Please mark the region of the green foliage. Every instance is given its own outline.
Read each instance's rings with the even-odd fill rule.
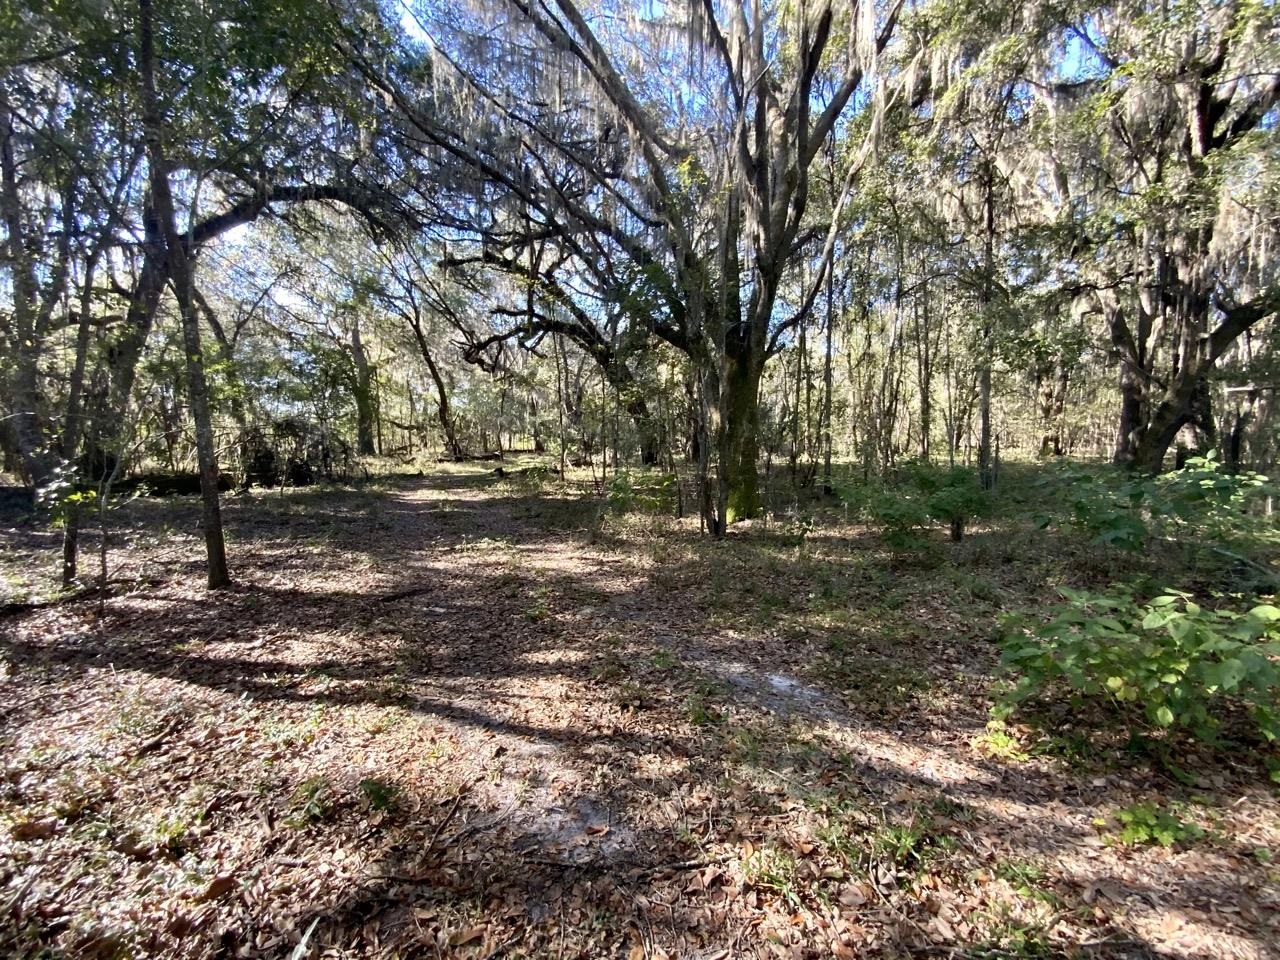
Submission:
[[[989,756],[1015,761],[1025,761],[1029,759],[1029,755],[1016,737],[1009,733],[1003,720],[994,719],[987,724],[987,731],[975,739],[974,745]]]
[[[929,513],[920,498],[906,491],[896,492],[886,488],[875,494],[868,503],[868,512],[870,520],[881,528],[882,537],[892,549],[902,551],[917,548],[923,545],[922,532],[928,527]]]
[[[610,506],[618,513],[637,511],[653,513],[671,513],[675,510],[677,477],[673,474],[622,470],[616,473],[610,483],[608,494]]]
[[[926,816],[903,823],[886,823],[869,836],[869,852],[873,862],[888,862],[901,869],[910,869],[923,867],[950,853],[955,847],[954,839],[934,828]]]
[[[658,670],[667,670],[673,667],[677,661],[675,654],[670,650],[665,648],[661,648],[653,652],[651,658],[651,662],[654,668]]]
[[[1040,893],[1046,878],[1044,870],[1036,864],[1028,861],[1014,860],[1001,860],[995,865],[994,872],[997,877],[1006,881],[1019,893],[1025,896],[1035,896]]]
[[[1202,607],[1185,594],[1161,596],[1140,606],[1127,591],[1120,589],[1101,595],[1063,590],[1066,601],[1051,610],[1047,623],[1017,615],[1006,621],[1012,628],[1003,641],[1003,665],[1018,677],[1001,698],[1008,709],[1063,682],[1084,699],[1113,706],[1126,719],[1136,710],[1146,725],[1157,728],[1178,728],[1204,739],[1214,739],[1224,713],[1233,703],[1248,706],[1260,734],[1271,741],[1280,733],[1280,608],[1262,603],[1242,613],[1223,607],[1213,610]]]
[[[722,719],[721,714],[715,706],[709,703],[706,695],[700,692],[695,692],[688,697],[685,702],[685,708],[690,722],[696,726],[705,726],[717,723]]]
[[[1261,521],[1253,507],[1273,491],[1267,477],[1251,472],[1226,473],[1212,451],[1204,457],[1191,458],[1183,469],[1154,477],[1131,474],[1118,470],[1069,465],[1042,483],[1053,494],[1052,499],[1066,504],[1069,512],[1065,522],[1100,543],[1131,551],[1143,550],[1153,537],[1175,538],[1190,545],[1211,544],[1232,549],[1252,550],[1277,536],[1273,523]],[[1047,514],[1039,519],[1045,527],[1054,521]]]
[[[1117,811],[1115,816],[1120,828],[1115,838],[1120,843],[1126,845],[1142,845],[1157,844],[1164,847],[1170,847],[1178,843],[1199,839],[1205,835],[1204,829],[1195,824],[1184,820],[1171,810],[1160,808],[1151,803],[1138,803]]]
[[[799,908],[801,904],[797,883],[797,865],[795,859],[787,853],[775,847],[764,847],[755,850],[743,860],[742,869],[746,882],[753,887],[773,892],[794,907]]]
[[[940,476],[932,490],[927,491],[926,506],[930,517],[949,525],[952,540],[960,541],[965,527],[973,518],[985,515],[989,507],[989,500],[972,471],[960,468],[953,468]]]
[[[312,777],[298,784],[290,797],[290,813],[284,820],[285,825],[295,828],[301,828],[325,818],[331,807],[331,792],[329,782],[324,777]]]
[[[923,545],[923,535],[935,521],[948,525],[953,540],[961,540],[965,526],[974,518],[985,515],[990,509],[989,497],[981,488],[974,471],[960,467],[944,468],[925,462],[910,461],[898,467],[894,484],[866,490],[841,490],[841,496],[847,503],[860,505],[869,520],[880,527],[885,541],[896,550],[914,549]]]
[[[392,810],[395,806],[401,789],[395,784],[373,778],[362,780],[359,784],[359,789],[374,810],[383,811]]]

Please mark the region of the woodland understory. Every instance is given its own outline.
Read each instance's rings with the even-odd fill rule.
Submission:
[[[737,526],[720,542],[699,535],[696,520],[614,506],[548,471],[499,476],[486,463],[387,477],[356,489],[325,486],[229,496],[224,513],[238,586],[205,592],[196,498],[135,498],[117,518],[109,595],[38,606],[57,593],[59,539],[25,521],[20,497],[5,516],[0,562],[14,602],[1,622],[3,769],[0,779],[0,951],[12,956],[319,957],[1268,957],[1280,936],[1280,801],[1257,751],[1213,747],[1170,735],[1135,747],[1100,715],[1052,705],[1008,724],[990,722],[1000,611],[1039,606],[1062,587],[1103,587],[1121,574],[1166,576],[1168,557],[1130,554],[1036,523],[1036,487],[1010,476],[1006,507],[953,544],[938,529],[904,552],[833,503]],[[1156,810],[1149,832],[1128,832],[1135,810]]]
[[[21,0],[0,5],[0,956],[53,958],[651,958],[1263,958],[1280,953],[1280,431],[1280,23],[1271,0]]]

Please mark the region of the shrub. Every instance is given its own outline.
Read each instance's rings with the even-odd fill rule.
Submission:
[[[655,513],[671,513],[675,511],[677,478],[674,474],[662,473],[636,473],[629,471],[618,471],[610,482],[608,496],[610,505],[618,514],[636,510]]]
[[[989,500],[972,471],[955,468],[946,473],[942,482],[928,494],[926,503],[930,517],[948,524],[952,541],[957,542],[961,540],[966,526],[973,518],[986,515],[989,507]]]
[[[895,550],[905,550],[922,546],[922,533],[928,526],[929,514],[922,500],[912,491],[894,491],[885,489],[872,496],[868,504],[868,512],[870,520],[880,527],[885,542]]]
[[[1235,549],[1253,549],[1276,534],[1274,525],[1259,522],[1254,505],[1273,492],[1267,477],[1251,472],[1224,473],[1211,450],[1205,457],[1191,458],[1183,469],[1154,477],[1130,474],[1116,469],[1089,469],[1071,464],[1043,483],[1054,489],[1053,499],[1068,504],[1067,524],[1091,537],[1094,541],[1134,552],[1145,548],[1152,537],[1177,538],[1197,549],[1203,543]],[[1049,526],[1053,518],[1040,516],[1041,526]]]
[[[1163,595],[1141,606],[1123,589],[1102,596],[1064,590],[1065,602],[1052,610],[1046,623],[1015,616],[1008,621],[1013,628],[1003,641],[1003,665],[1018,677],[1001,699],[1007,710],[1064,682],[1080,697],[1109,705],[1129,717],[1135,708],[1145,723],[1156,728],[1181,728],[1202,739],[1214,739],[1223,714],[1233,703],[1247,705],[1260,733],[1270,741],[1280,734],[1280,609],[1268,604],[1256,605],[1246,612],[1201,607],[1185,594]]]
[[[1122,845],[1139,845],[1156,844],[1166,847],[1171,847],[1178,843],[1196,840],[1206,835],[1204,829],[1183,819],[1174,811],[1157,807],[1150,803],[1139,803],[1118,810],[1115,815],[1120,828],[1115,838]]]
[[[935,522],[947,523],[952,541],[961,541],[966,526],[973,518],[985,515],[989,508],[989,497],[981,488],[974,471],[960,467],[943,468],[927,463],[911,461],[899,467],[895,485],[877,490],[867,501],[867,512],[870,520],[881,527],[886,542],[897,550],[921,546],[923,533]]]

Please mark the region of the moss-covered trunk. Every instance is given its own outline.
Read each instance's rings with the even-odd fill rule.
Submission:
[[[759,402],[758,396],[762,370],[760,359],[747,350],[730,352],[725,358],[724,375],[721,385],[720,409],[721,413],[717,436],[720,467],[720,486],[723,516],[727,524],[758,516],[763,508],[757,469],[758,452]]]

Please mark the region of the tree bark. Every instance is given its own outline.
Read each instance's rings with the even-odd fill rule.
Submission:
[[[758,435],[759,402],[758,398],[762,369],[761,361],[748,352],[726,351],[725,374],[721,382],[720,421],[718,433],[720,497],[724,505],[722,518],[729,524],[759,515],[762,507],[757,466],[759,450]]]
[[[371,366],[361,338],[358,317],[352,326],[350,344],[355,371],[354,396],[357,412],[357,452],[362,456],[375,456],[375,417]]]
[[[194,300],[194,277],[186,246],[177,229],[173,201],[169,183],[169,169],[163,146],[163,120],[156,92],[152,0],[138,0],[139,18],[139,71],[142,83],[143,125],[150,166],[149,179],[152,195],[152,211],[163,239],[163,261],[178,304],[181,317],[189,398],[196,429],[198,463],[202,500],[202,522],[206,543],[208,587],[213,590],[230,586],[220,510],[216,453],[200,339],[199,322]]]

